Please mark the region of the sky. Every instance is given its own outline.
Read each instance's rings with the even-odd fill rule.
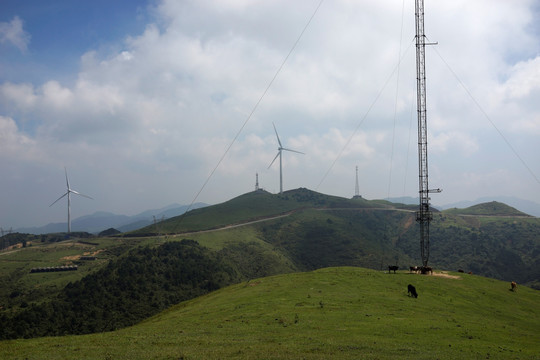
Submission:
[[[81,1],[3,0],[0,4],[0,224],[4,229],[66,221],[66,200],[48,206],[66,192],[65,167],[72,188],[94,199],[72,196],[72,218],[103,211],[129,215],[175,203],[188,204],[194,201],[216,204],[254,190],[257,173],[260,187],[275,194],[279,191],[279,162],[269,166],[277,151],[276,127],[283,146],[306,154],[283,152],[283,190],[303,187],[323,193],[351,198],[355,191],[355,169],[358,165],[360,195],[368,199],[418,195],[414,1],[410,0],[272,0],[151,0]],[[429,186],[444,190],[432,196],[432,204],[439,205],[492,196],[511,196],[540,203],[540,4],[539,0],[477,0],[427,1],[425,5],[425,32],[430,45],[426,49]]]

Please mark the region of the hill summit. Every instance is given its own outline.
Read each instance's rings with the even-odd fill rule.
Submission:
[[[510,206],[500,202],[494,201],[479,204],[463,209],[454,208],[445,210],[444,209],[444,213],[460,215],[468,215],[491,216],[530,216]]]

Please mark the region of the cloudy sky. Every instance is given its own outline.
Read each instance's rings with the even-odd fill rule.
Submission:
[[[174,203],[191,204],[213,171],[213,175],[195,200],[215,204],[253,190],[258,172],[260,186],[271,192],[279,192],[279,163],[267,169],[278,149],[272,122],[277,127],[283,145],[306,154],[283,153],[284,190],[302,187],[337,196],[352,197],[355,187],[355,169],[358,165],[360,194],[367,199],[417,195],[418,183],[414,25],[414,0],[213,0],[92,0],[3,0],[0,6],[0,226],[7,228],[65,221],[66,201],[48,206],[65,192],[64,166],[73,188],[95,199],[77,197],[72,200],[73,218],[103,210],[128,215]],[[432,188],[443,188],[443,193],[432,195],[432,203],[440,205],[487,196],[512,196],[540,203],[540,8],[539,0],[426,1],[425,29],[429,41],[439,43],[426,49],[429,162],[429,183]]]

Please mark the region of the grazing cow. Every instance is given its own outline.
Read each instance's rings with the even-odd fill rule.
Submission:
[[[458,272],[463,273],[464,273],[464,270],[462,269],[458,269]]]
[[[432,267],[426,266],[422,266],[420,270],[421,270],[421,274],[427,274],[429,272],[431,274],[433,274],[433,270]]]
[[[511,291],[517,291],[517,283],[513,281],[511,283]]]
[[[414,286],[410,284],[408,286],[408,295],[413,297],[415,298],[419,297],[418,296],[417,292]]]
[[[398,266],[388,266],[389,272],[390,274],[390,271],[394,271],[395,274],[396,272],[399,268]]]
[[[418,266],[410,266],[410,270],[411,274],[413,272],[417,273],[420,269]]]

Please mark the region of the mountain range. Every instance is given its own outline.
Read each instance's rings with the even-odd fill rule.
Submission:
[[[132,231],[152,224],[154,220],[159,221],[180,215],[184,213],[189,209],[196,209],[208,206],[208,204],[202,203],[194,203],[191,207],[188,205],[172,204],[162,208],[158,209],[147,210],[138,214],[130,216],[126,215],[120,215],[108,212],[101,211],[72,220],[72,231],[81,232],[97,233],[110,228],[114,228],[122,232]],[[16,228],[14,232],[34,234],[41,234],[65,232],[68,224],[64,223],[52,223],[39,227]]]
[[[183,214],[188,209],[197,209],[210,205],[203,203],[194,203],[191,207],[174,203],[159,209],[151,209],[132,216],[116,214],[102,211],[77,218],[72,221],[72,227],[73,231],[94,233],[96,234],[102,231],[113,227],[121,232],[127,232],[148,226],[154,222],[154,216],[157,221],[168,219]],[[444,210],[454,208],[467,208],[471,206],[494,201],[504,203],[513,207],[522,212],[536,217],[540,217],[540,204],[531,201],[513,197],[501,196],[484,197],[469,201],[463,201],[442,205],[433,205],[433,207],[439,210]],[[60,223],[50,223],[46,225],[38,227],[25,227],[16,229],[12,232],[35,234],[40,234],[64,232],[67,226],[65,222]],[[408,197],[392,197],[385,200],[395,203],[414,205],[418,204],[418,198]]]

